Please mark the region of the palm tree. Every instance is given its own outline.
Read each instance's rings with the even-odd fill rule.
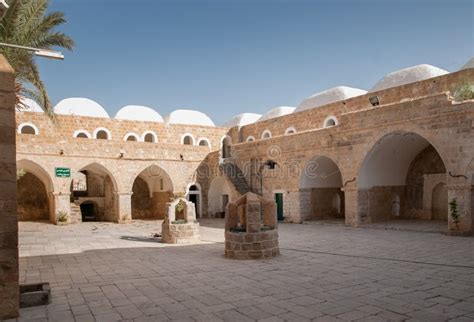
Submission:
[[[56,27],[66,22],[65,15],[61,12],[56,12],[46,13],[50,0],[10,0],[8,9],[4,17],[0,22],[0,42],[44,49],[50,49],[57,47],[73,50],[74,44],[73,39],[63,33],[55,31]],[[54,116],[53,109],[47,93],[45,85],[41,79],[39,69],[34,59],[34,53],[24,50],[5,47],[0,47],[0,53],[4,55],[14,69],[16,78],[16,92],[17,102],[20,102],[20,97],[23,96],[31,98],[38,102],[45,112],[52,117]]]

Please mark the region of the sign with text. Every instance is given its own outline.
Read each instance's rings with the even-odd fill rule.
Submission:
[[[55,173],[56,177],[65,178],[69,178],[71,174],[71,169],[69,168],[60,167],[56,167],[55,169]]]

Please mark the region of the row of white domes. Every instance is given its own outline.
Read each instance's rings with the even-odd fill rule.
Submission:
[[[447,74],[450,72],[434,66],[423,64],[399,70],[388,74],[380,80],[368,91],[361,89],[344,86],[335,87],[315,94],[302,101],[297,107],[281,106],[272,109],[263,115],[254,113],[245,113],[237,115],[223,125],[225,127],[241,126],[285,115],[292,113],[315,108],[365,94],[411,83]],[[160,114],[153,109],[145,106],[129,105],[120,109],[113,118],[122,120],[143,121],[149,121],[170,124],[182,124],[208,126],[215,126],[214,122],[204,113],[194,110],[175,110],[163,118]],[[83,116],[110,118],[105,109],[99,104],[87,98],[68,98],[59,102],[54,108],[55,113],[59,114]],[[42,112],[41,108],[33,101],[29,99],[24,99],[24,105],[27,106],[29,111],[33,111]],[[467,63],[461,69],[474,68],[474,57]]]

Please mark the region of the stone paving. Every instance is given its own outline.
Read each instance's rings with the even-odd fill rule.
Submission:
[[[474,238],[399,230],[369,229],[356,229],[338,225],[294,224],[280,224],[280,236],[281,256],[270,260],[244,261],[230,260],[223,257],[223,220],[201,220],[201,244],[182,246],[160,244],[152,235],[160,231],[161,221],[137,221],[124,225],[108,223],[85,223],[67,226],[56,226],[45,223],[20,222],[20,257],[21,283],[46,281],[51,283],[53,297],[51,305],[21,310],[21,321],[166,321],[170,320],[189,321],[401,321],[474,321]]]

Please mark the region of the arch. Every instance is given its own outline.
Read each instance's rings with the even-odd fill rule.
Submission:
[[[359,170],[357,179],[358,193],[358,216],[365,222],[374,222],[388,220],[397,217],[407,219],[432,219],[430,208],[432,207],[430,200],[432,191],[426,191],[428,182],[439,180],[446,176],[446,166],[437,149],[423,136],[415,132],[401,131],[394,131],[385,134],[377,139],[365,156]],[[393,202],[394,195],[398,196],[398,216],[394,216]]]
[[[112,138],[111,132],[106,128],[104,127],[98,127],[100,128],[96,128],[93,133],[93,137],[94,139],[98,139],[111,140]]]
[[[156,134],[154,131],[148,130],[150,131],[146,131],[142,134],[141,141],[144,142],[153,143],[157,143],[158,141],[158,139]]]
[[[140,140],[139,136],[135,133],[134,132],[131,132],[127,133],[124,137],[124,141],[135,142],[141,141]]]
[[[296,127],[290,126],[292,127],[288,127],[285,131],[285,135],[293,134],[297,133],[296,129],[294,128]]]
[[[39,134],[39,130],[37,126],[32,123],[28,122],[24,122],[19,125],[17,130],[19,134],[40,135]]]
[[[157,219],[164,219],[167,209],[166,203],[172,199],[174,195],[173,191],[174,191],[173,183],[170,176],[164,169],[157,165],[153,164],[140,169],[133,182],[132,191],[132,219],[138,218]],[[145,195],[148,189],[148,196]]]
[[[332,116],[328,116],[324,121],[323,124],[323,128],[326,128],[336,126],[339,124],[338,121],[338,120],[335,115],[334,117],[332,114]]]
[[[268,139],[272,137],[272,134],[270,130],[267,129],[263,131],[261,137],[261,139]]]
[[[227,178],[222,176],[214,178],[211,182],[208,192],[208,213],[210,217],[224,217],[225,209],[227,203],[233,201],[233,195],[232,190]]]
[[[211,144],[209,139],[202,137],[204,138],[199,138],[198,141],[198,146],[205,146],[209,147],[210,150],[211,148]]]
[[[76,212],[71,212],[71,220],[79,222],[83,220],[108,221],[115,222],[119,222],[120,218],[117,191],[117,182],[115,176],[102,164],[94,162],[80,168],[72,178],[70,186],[71,196],[71,202],[75,204],[74,208],[78,206],[80,211]],[[94,206],[80,206],[85,202],[93,202]],[[77,182],[78,178],[80,182]]]
[[[232,139],[229,135],[226,135],[222,137],[220,143],[220,154],[221,158],[225,159],[231,157],[231,153]]]
[[[253,136],[248,136],[246,140],[246,142],[254,142],[255,141],[255,137]]]
[[[44,168],[32,161],[24,159],[17,162],[18,175],[17,176],[17,210],[19,220],[49,220],[54,223],[53,181],[50,176]]]
[[[202,191],[201,186],[200,184],[196,182],[191,182],[193,183],[188,184],[186,189],[186,193],[185,197],[195,205],[195,208],[196,218],[201,218],[202,216]]]
[[[303,219],[315,220],[334,219],[343,219],[345,215],[344,204],[344,193],[341,188],[343,187],[343,178],[339,166],[330,158],[326,156],[318,155],[309,160],[305,165],[300,177],[299,182],[300,210]]]
[[[73,136],[75,138],[88,138],[88,139],[92,138],[91,133],[87,131],[82,129],[80,130],[78,130],[74,131]]]
[[[181,144],[186,145],[193,145],[195,144],[195,140],[193,135],[189,133],[186,133],[182,135],[181,140]]]

